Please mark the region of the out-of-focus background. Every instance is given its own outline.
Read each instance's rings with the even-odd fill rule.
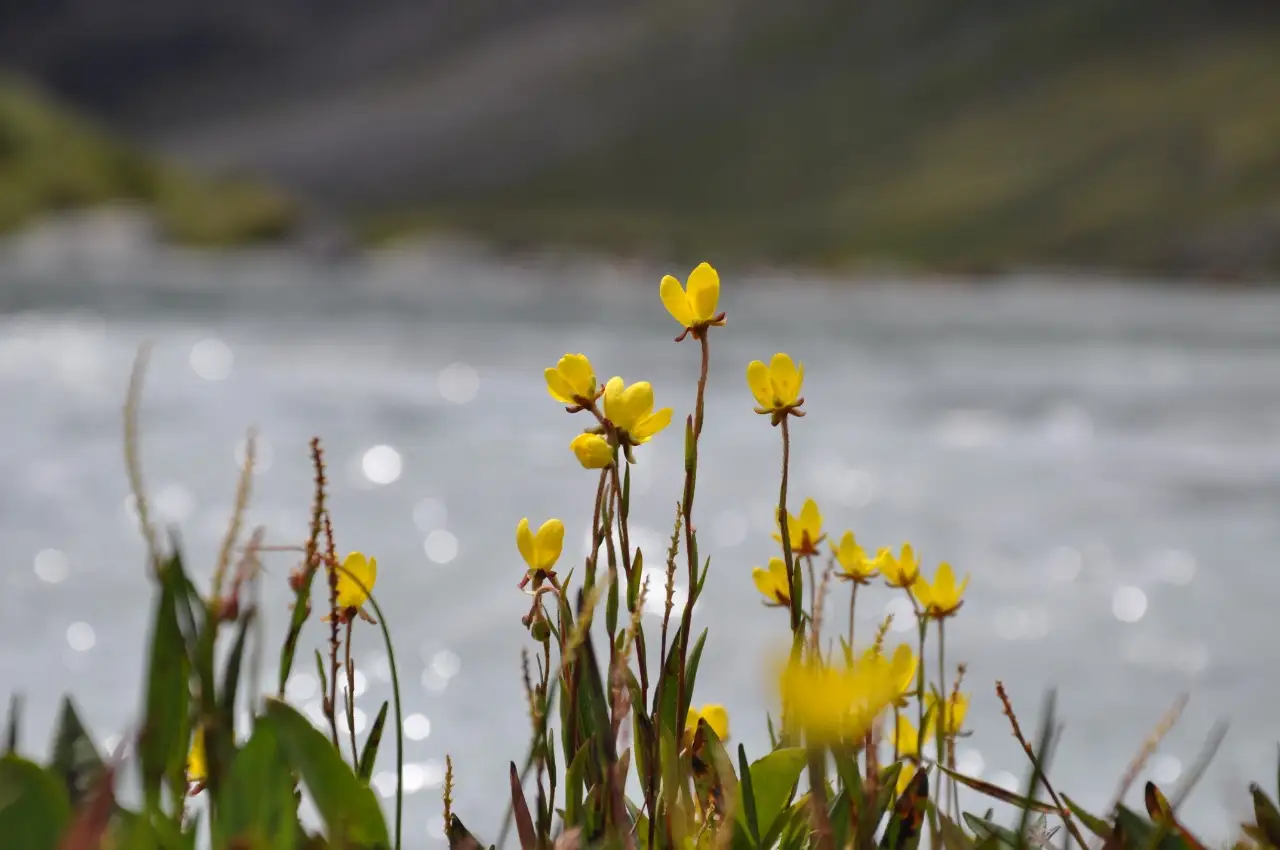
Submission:
[[[1280,143],[1280,5],[1267,1],[628,0],[300,2],[0,1],[0,540],[0,682],[27,695],[26,747],[44,747],[58,695],[73,690],[94,733],[109,745],[135,726],[149,593],[121,461],[121,400],[136,347],[156,342],[143,413],[146,476],[159,515],[180,529],[196,573],[206,577],[227,519],[248,425],[262,436],[251,518],[279,545],[302,539],[311,493],[307,440],[325,438],[340,547],[378,555],[380,595],[403,651],[411,847],[437,839],[444,753],[458,764],[457,809],[480,834],[494,836],[506,766],[528,738],[518,673],[524,606],[512,530],[520,517],[566,519],[566,559],[581,556],[594,489],[566,447],[579,426],[546,396],[540,371],[566,351],[588,352],[602,374],[649,380],[680,420],[692,404],[695,356],[657,300],[657,280],[708,260],[721,269],[729,327],[715,334],[698,516],[713,571],[696,617],[712,628],[698,696],[729,704],[735,738],[761,753],[768,696],[759,661],[786,628],[760,605],[748,573],[770,556],[778,435],[751,412],[744,363],[785,349],[806,363],[808,417],[796,425],[794,496],[818,498],[833,533],[852,528],[869,549],[912,539],[931,570],[943,558],[972,575],[970,597],[948,636],[974,698],[963,769],[1004,785],[1025,773],[991,687],[1003,677],[1029,726],[1044,690],[1057,685],[1067,730],[1054,778],[1086,806],[1103,807],[1136,747],[1179,693],[1191,693],[1190,708],[1143,773],[1171,790],[1189,775],[1214,720],[1233,723],[1224,748],[1184,810],[1207,839],[1224,840],[1248,811],[1245,783],[1274,775],[1276,645],[1270,630],[1280,539]],[[635,537],[658,562],[679,492],[682,446],[674,428],[638,453]],[[289,555],[274,555],[265,584],[268,680],[286,612]],[[365,724],[389,692],[387,660],[364,633],[357,722]],[[901,601],[880,590],[859,603],[859,633],[871,631]],[[317,715],[316,682],[301,664],[288,693]],[[398,782],[385,752],[374,781],[385,794]]]

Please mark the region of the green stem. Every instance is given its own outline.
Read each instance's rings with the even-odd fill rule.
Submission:
[[[787,494],[789,477],[790,439],[788,418],[784,415],[780,421],[782,440],[782,467],[777,514],[789,587],[791,622],[791,628],[798,641],[803,639],[802,596],[791,544],[787,503]]]
[[[947,760],[947,723],[949,711],[948,698],[945,682],[945,618],[937,618],[939,651],[938,661],[939,683],[939,715],[937,723],[936,750],[936,756],[940,764],[945,764],[948,768],[953,767]],[[938,799],[947,800],[946,796],[941,792],[945,774],[939,770],[938,781]]]
[[[855,620],[856,601],[859,585],[857,581],[851,581],[852,586],[849,610],[848,644],[850,654],[855,657],[854,648]]]

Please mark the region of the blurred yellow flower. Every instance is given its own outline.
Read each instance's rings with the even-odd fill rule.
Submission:
[[[757,360],[748,364],[746,372],[747,382],[758,405],[755,411],[760,414],[784,414],[790,412],[796,415],[803,415],[797,408],[804,402],[801,396],[804,374],[803,364],[796,364],[786,353],[776,353],[767,366],[761,361]]]
[[[852,581],[858,584],[866,584],[879,572],[862,547],[857,545],[855,536],[852,531],[846,530],[838,543],[831,541],[831,548],[840,569],[835,573],[837,578]]]
[[[901,555],[896,558],[888,548],[881,548],[872,563],[885,578],[889,587],[910,588],[919,575],[919,564],[913,549],[909,543],[904,543],[901,549]]]
[[[917,771],[917,766],[914,760],[919,758],[923,746],[931,737],[928,727],[923,732],[919,732],[905,714],[899,714],[896,719],[895,728],[895,749],[902,763],[897,782],[896,793],[901,796]]]
[[[822,529],[823,517],[816,502],[810,498],[803,503],[799,516],[788,513],[788,534],[793,554],[810,556],[818,553],[818,546],[825,538]],[[783,543],[780,530],[773,535],[776,542]]]
[[[673,409],[667,407],[653,412],[653,391],[649,382],[641,381],[626,387],[622,378],[613,376],[606,384],[604,394],[604,415],[619,432],[624,445],[641,445],[670,424]]]
[[[889,665],[858,660],[851,666],[831,667],[819,659],[788,661],[779,678],[779,687],[785,712],[798,724],[812,743],[826,743],[834,741],[860,741],[870,729],[878,716],[891,706],[896,696],[897,685]]]
[[[769,560],[768,568],[754,567],[752,571],[752,578],[757,588],[769,601],[766,605],[790,607],[790,586],[785,562],[780,558],[774,557]]]
[[[550,573],[562,551],[564,528],[562,521],[556,518],[548,519],[538,530],[536,535],[532,532],[528,518],[522,518],[517,526],[516,535],[517,547],[531,574],[539,572]]]
[[[691,330],[724,324],[724,313],[717,313],[720,283],[717,271],[707,263],[703,262],[690,273],[686,289],[674,276],[666,275],[661,279],[660,294],[663,304],[674,319],[687,329]]]
[[[969,579],[967,575],[957,587],[951,566],[946,562],[942,562],[939,566],[932,583],[928,582],[923,576],[918,576],[910,586],[910,591],[928,616],[935,619],[941,619],[955,614],[963,603],[963,595]]]
[[[587,469],[601,469],[611,466],[614,459],[613,450],[608,441],[598,434],[590,433],[583,433],[575,437],[571,442],[570,447],[583,467]]]
[[[943,719],[943,731],[946,736],[951,737],[958,735],[962,730],[969,702],[967,694],[956,692],[947,697]],[[931,690],[926,696],[926,711],[935,715],[938,708],[938,698]],[[930,725],[935,729],[937,722],[935,718]]]
[[[198,726],[193,735],[187,760],[186,772],[188,783],[196,784],[203,783],[207,778],[207,765],[203,726]]]
[[[690,707],[688,711],[685,729],[684,746],[688,747],[693,744],[699,720],[704,720],[722,743],[729,739],[729,720],[727,712],[723,705],[717,704],[705,704],[699,709]]]
[[[367,557],[361,552],[351,552],[345,557],[337,576],[337,605],[339,609],[359,609],[364,605],[375,584],[377,575],[377,565],[376,558]]]
[[[555,367],[548,367],[544,372],[549,394],[554,399],[567,405],[586,406],[595,400],[597,391],[595,375],[588,358],[582,354],[566,353],[558,362]]]

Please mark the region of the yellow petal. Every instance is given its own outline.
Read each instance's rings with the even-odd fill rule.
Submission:
[[[776,582],[770,571],[760,567],[753,567],[752,574],[753,581],[759,592],[765,596],[771,601],[776,601],[775,596],[775,588]]]
[[[588,358],[582,354],[574,354],[566,353],[560,360],[557,366],[558,370],[572,388],[576,394],[586,398],[593,396],[595,391],[595,376]]]
[[[750,389],[758,405],[763,408],[770,409],[775,406],[774,395],[769,369],[763,362],[756,360],[749,363],[746,370],[746,378]]]
[[[810,542],[816,542],[821,535],[822,517],[816,502],[810,498],[804,502],[800,516],[800,527],[809,534]]]
[[[635,431],[640,421],[652,411],[653,403],[653,393],[651,383],[644,381],[639,381],[626,388],[619,396],[617,405],[619,418],[612,419],[616,425],[630,433]]]
[[[589,469],[602,469],[611,465],[613,461],[613,451],[607,440],[597,434],[583,433],[574,438],[571,442],[570,447],[583,467]]]
[[[205,750],[203,727],[199,726],[193,736],[187,760],[187,780],[192,783],[203,782],[207,777],[207,768]]]
[[[722,704],[706,704],[700,711],[700,716],[715,733],[721,742],[727,741],[729,737],[729,718],[726,710]]]
[[[554,399],[565,404],[574,404],[574,390],[561,373],[554,368],[548,367],[544,373],[549,394]]]
[[[372,559],[359,552],[352,552],[346,556],[338,573],[337,588],[337,603],[340,608],[359,607],[365,603],[376,579],[376,559]]]
[[[618,401],[624,389],[625,385],[621,377],[615,376],[606,383],[603,400],[605,417],[616,423],[612,412],[618,407]]]
[[[946,562],[941,562],[938,568],[933,584],[939,598],[943,601],[949,601],[954,594],[955,586],[954,575],[951,566]]]
[[[668,275],[662,278],[660,286],[660,294],[663,304],[675,320],[685,327],[691,327],[695,322],[693,311],[685,291],[676,278]]]
[[[716,314],[720,285],[718,274],[712,266],[705,262],[698,265],[689,276],[688,283],[687,297],[695,318],[698,322],[709,322]]]
[[[794,404],[798,399],[802,378],[790,356],[784,353],[776,353],[770,362],[769,371],[776,395],[781,403],[785,405]]]
[[[535,550],[535,545],[528,518],[522,518],[517,526],[516,535],[517,547],[523,559],[530,569],[536,569]]]
[[[538,530],[534,544],[538,569],[549,570],[553,567],[561,554],[564,532],[564,525],[559,519],[553,518],[546,521]]]
[[[635,426],[631,436],[638,442],[644,442],[664,429],[670,424],[673,413],[672,408],[663,408],[640,420]]]
[[[782,558],[774,557],[769,560],[769,572],[772,576],[778,587],[789,597],[789,580],[785,562]]]

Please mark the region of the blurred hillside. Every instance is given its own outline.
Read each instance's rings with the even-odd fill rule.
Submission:
[[[0,55],[120,132],[194,166],[258,173],[327,208],[340,209],[378,236],[420,226],[463,226],[509,241],[582,242],[621,249],[823,264],[898,262],[953,270],[1042,265],[1226,274],[1280,269],[1280,4],[1272,0],[750,0],[547,0],[535,5],[496,0],[385,0],[375,5],[325,0],[167,0],[71,0],[42,4],[0,0]]]

